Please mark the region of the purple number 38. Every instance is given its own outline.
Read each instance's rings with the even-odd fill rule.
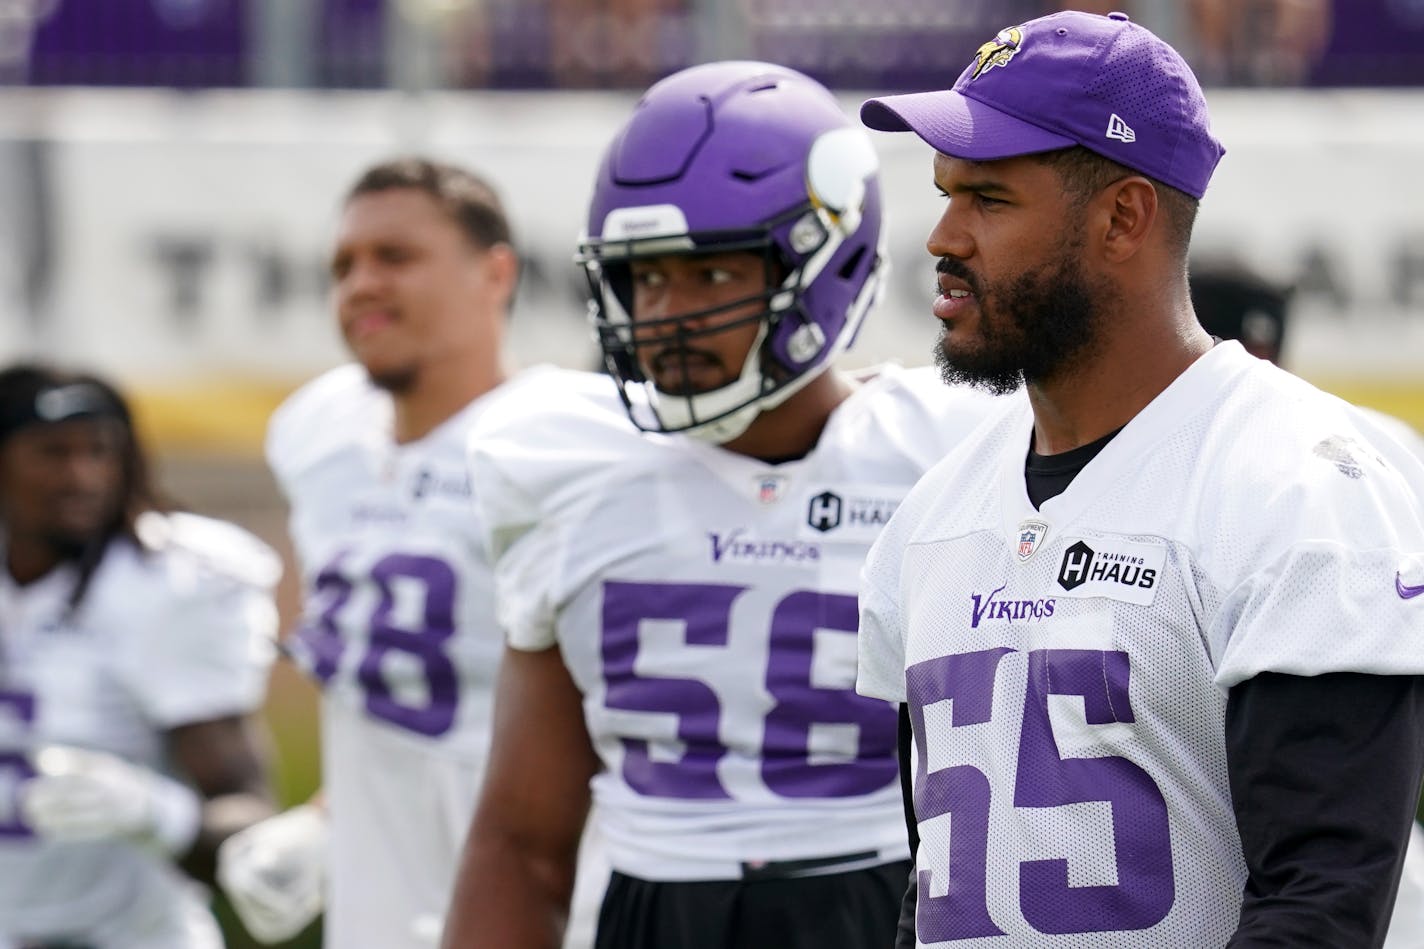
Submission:
[[[858,607],[854,596],[797,590],[780,599],[769,618],[767,668],[744,670],[747,675],[764,675],[763,685],[776,702],[765,717],[759,757],[762,781],[773,793],[786,798],[826,798],[869,794],[893,782],[898,771],[894,755],[895,713],[889,703],[860,696],[848,687],[834,688],[813,684],[813,663],[817,631],[855,637]],[[722,701],[709,683],[686,675],[655,674],[658,660],[645,655],[638,671],[641,623],[659,620],[680,622],[687,646],[728,646],[732,607],[746,587],[731,585],[608,581],[603,586],[602,651],[606,688],[605,705],[611,709],[676,715],[683,751],[679,761],[655,761],[645,739],[624,738],[623,775],[630,787],[648,796],[694,799],[725,799],[731,796],[717,775],[717,766],[728,750],[720,734]],[[850,760],[812,761],[812,727],[818,724],[855,726],[858,737]],[[686,660],[669,663],[686,670]]]
[[[459,697],[458,675],[445,645],[454,634],[456,575],[448,563],[432,556],[389,554],[372,563],[364,579],[347,575],[340,555],[317,574],[315,592],[326,600],[314,621],[303,626],[297,637],[310,656],[311,674],[325,685],[337,671],[345,645],[338,619],[358,582],[369,582],[377,593],[377,603],[364,625],[370,639],[356,671],[356,678],[366,692],[365,710],[373,716],[424,736],[439,737],[453,726]],[[385,659],[394,653],[413,657],[425,684],[425,700],[419,703],[405,702],[393,694],[384,674]],[[421,604],[417,623],[408,628],[395,621],[396,589],[401,585],[418,592]]]

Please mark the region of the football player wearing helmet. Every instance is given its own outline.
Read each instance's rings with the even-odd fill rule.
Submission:
[[[459,850],[477,795],[488,745],[493,678],[502,650],[492,608],[492,579],[478,523],[469,516],[475,485],[466,472],[465,444],[474,421],[502,398],[515,398],[528,374],[512,373],[504,351],[505,326],[519,268],[507,215],[493,187],[467,170],[422,158],[403,158],[365,170],[346,196],[331,258],[335,320],[354,361],[320,376],[293,394],[271,418],[266,449],[270,465],[290,505],[290,529],[304,577],[305,611],[290,652],[322,688],[322,792],[318,799],[249,829],[223,847],[220,880],[249,930],[269,942],[292,936],[324,909],[326,946],[428,947],[437,940]]]
[[[118,392],[100,378],[37,364],[19,364],[0,370],[0,691],[0,945],[89,945],[130,949],[218,949],[223,942],[197,878],[211,882],[215,849],[225,837],[272,813],[262,755],[248,719],[263,700],[276,629],[272,591],[282,569],[274,551],[234,525],[166,509],[152,489],[129,409]]]
[[[496,561],[496,606],[508,644],[498,687],[494,747],[445,934],[447,947],[557,946],[574,876],[575,857],[590,807],[612,869],[595,943],[603,949],[882,948],[893,939],[909,856],[898,796],[894,705],[854,695],[856,580],[867,547],[909,486],[987,412],[992,399],[943,390],[932,372],[885,367],[854,375],[833,367],[876,300],[886,271],[876,153],[826,88],[794,70],[758,62],[721,62],[686,69],[650,87],[608,148],[595,183],[579,258],[590,280],[592,318],[611,379],[544,386],[525,404],[506,403],[483,418],[471,441],[471,472]]]

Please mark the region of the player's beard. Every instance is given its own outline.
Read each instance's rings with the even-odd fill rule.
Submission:
[[[413,366],[379,370],[367,369],[368,378],[374,386],[394,396],[406,395],[414,390],[418,377],[418,370]]]
[[[953,258],[941,258],[936,269],[968,282],[979,301],[978,345],[950,347],[947,334],[942,334],[935,347],[935,362],[946,385],[968,385],[1000,396],[1014,391],[1026,381],[1032,383],[1065,375],[1079,358],[1097,346],[1104,288],[1094,286],[1079,264],[1080,242],[1068,246],[1044,267],[1025,271],[998,286],[986,286],[962,264]]]
[[[46,534],[44,541],[53,556],[60,561],[78,561],[92,545],[97,542],[98,534],[79,534],[72,532],[55,530]]]

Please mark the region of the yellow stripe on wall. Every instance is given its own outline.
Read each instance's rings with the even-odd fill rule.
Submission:
[[[1398,380],[1376,380],[1353,378],[1310,378],[1312,383],[1350,402],[1375,409],[1393,416],[1409,424],[1418,431],[1424,434],[1424,374],[1417,382]]]
[[[140,430],[151,449],[160,452],[201,453],[242,457],[257,457],[261,455],[268,420],[272,412],[300,383],[281,383],[228,380],[171,386],[131,388],[128,393]]]
[[[281,401],[300,384],[301,380],[288,383],[224,380],[184,385],[139,387],[129,392],[141,428],[152,448],[162,452],[205,453],[243,457],[260,456],[268,418]],[[1389,413],[1424,433],[1424,378],[1417,383],[1350,378],[1312,379],[1313,383],[1347,400]]]

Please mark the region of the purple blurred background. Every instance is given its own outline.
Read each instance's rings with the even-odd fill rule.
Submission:
[[[1424,0],[1123,0],[1117,3],[1049,3],[1042,0],[621,0],[12,0],[0,22],[0,82],[13,85],[163,86],[185,88],[276,86],[316,88],[635,88],[692,62],[735,56],[763,58],[797,67],[838,88],[913,89],[942,87],[951,81],[973,50],[1000,28],[1063,7],[1101,10],[1122,9],[1175,44],[1210,86],[1415,86],[1424,84]]]

